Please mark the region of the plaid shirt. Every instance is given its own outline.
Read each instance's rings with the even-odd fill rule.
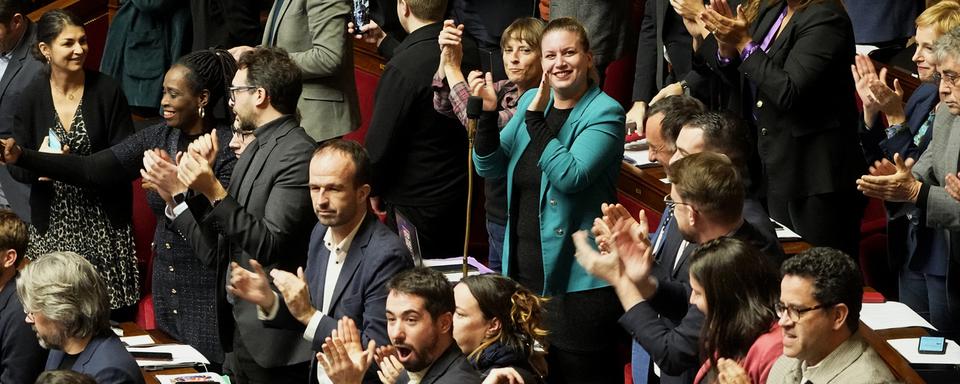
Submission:
[[[453,86],[453,92],[451,92],[446,80],[435,74],[432,83],[434,94],[433,103],[436,111],[448,117],[457,118],[465,127],[467,123],[466,107],[470,92],[466,82],[461,82]],[[499,101],[498,122],[498,127],[502,129],[514,115],[519,97],[517,86],[508,80],[499,80],[492,85]]]

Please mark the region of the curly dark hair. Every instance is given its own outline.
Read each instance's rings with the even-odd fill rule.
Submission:
[[[844,304],[850,309],[845,322],[851,332],[856,332],[859,325],[860,311],[862,307],[863,285],[861,273],[851,257],[843,252],[832,248],[824,247],[816,247],[807,250],[785,261],[781,268],[781,276],[791,275],[811,279],[814,285],[814,298],[819,304],[827,306],[839,304]]]
[[[419,267],[402,272],[394,276],[387,284],[387,290],[405,294],[418,296],[424,299],[426,309],[434,320],[446,313],[451,313],[455,311],[455,302],[453,288],[448,279],[440,272],[431,268]]]

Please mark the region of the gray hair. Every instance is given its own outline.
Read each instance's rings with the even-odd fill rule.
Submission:
[[[933,63],[938,64],[948,57],[952,58],[955,60],[960,60],[960,28],[955,28],[941,35],[934,44],[933,49]]]
[[[110,307],[105,284],[91,263],[76,253],[64,251],[45,254],[27,265],[20,273],[17,283],[17,292],[26,311],[42,313],[45,317],[61,325],[68,337],[81,338],[95,335],[109,328]]]

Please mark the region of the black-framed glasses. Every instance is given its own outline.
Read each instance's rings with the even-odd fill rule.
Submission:
[[[675,209],[676,205],[685,205],[689,207],[694,210],[696,210],[696,208],[691,204],[690,203],[674,201],[671,196],[672,195],[668,194],[664,196],[663,200],[667,207],[671,209]]]
[[[833,304],[822,304],[804,308],[800,308],[788,305],[779,302],[775,304],[775,310],[778,317],[783,318],[785,316],[793,322],[798,322],[804,313],[819,309],[827,309],[833,306]]]
[[[231,101],[235,101],[236,96],[235,96],[237,91],[245,91],[254,90],[260,88],[259,86],[231,86],[227,89],[229,89],[230,95],[230,99]]]
[[[933,75],[933,80],[938,83],[942,81],[946,81],[950,86],[956,86],[958,78],[960,78],[960,74],[953,72],[935,72]]]

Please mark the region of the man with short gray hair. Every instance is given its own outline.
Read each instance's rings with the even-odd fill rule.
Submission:
[[[17,291],[26,313],[26,322],[32,325],[41,346],[51,350],[47,360],[45,370],[65,369],[87,374],[95,378],[98,383],[133,384],[143,384],[144,380],[137,363],[110,328],[109,323],[110,308],[105,284],[90,262],[73,252],[54,252],[40,257],[23,269],[17,283]]]

